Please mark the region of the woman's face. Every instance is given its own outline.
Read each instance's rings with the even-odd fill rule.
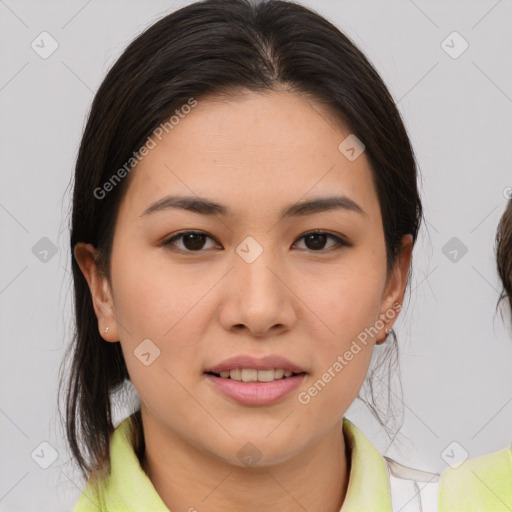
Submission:
[[[351,133],[331,117],[325,108],[291,92],[246,93],[230,99],[202,99],[138,164],[121,205],[116,224],[111,260],[111,289],[103,278],[88,278],[95,301],[101,334],[108,342],[120,341],[130,377],[140,396],[144,422],[176,440],[240,466],[257,453],[260,465],[290,459],[340,426],[342,416],[358,394],[368,368],[374,344],[383,340],[398,313],[392,306],[403,298],[412,242],[406,236],[398,264],[388,276],[386,269],[386,250],[379,204],[367,157],[350,151],[350,139],[338,148]],[[160,203],[168,196],[216,203],[221,207],[200,206],[194,210]],[[338,206],[302,208],[298,205],[322,199],[336,199]],[[86,251],[75,253],[86,275]],[[281,378],[282,370],[293,366],[295,376]],[[269,380],[273,382],[239,382],[236,378]],[[197,235],[177,236],[186,231],[201,232]],[[233,357],[249,358],[244,361],[228,362]],[[317,229],[321,234],[304,236]],[[283,360],[261,360],[275,356]]]

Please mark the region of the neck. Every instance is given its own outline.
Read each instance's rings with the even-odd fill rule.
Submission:
[[[169,510],[194,512],[206,509],[210,512],[223,512],[228,509],[232,512],[278,512],[288,512],[300,510],[311,512],[339,512],[345,498],[349,472],[341,421],[336,424],[330,431],[299,454],[281,463],[259,467],[242,467],[231,464],[203,450],[199,450],[168,430],[158,425],[155,419],[146,417],[144,421],[145,452],[142,466],[160,497]]]

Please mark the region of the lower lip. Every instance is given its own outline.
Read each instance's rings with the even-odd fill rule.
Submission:
[[[264,405],[269,405],[277,402],[297,389],[303,381],[306,374],[302,373],[294,376],[265,383],[261,382],[243,382],[214,376],[210,374],[206,374],[206,378],[219,390],[227,396],[242,404],[259,406]]]

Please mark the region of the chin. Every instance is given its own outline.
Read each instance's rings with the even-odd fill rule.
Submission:
[[[273,433],[271,429],[264,429],[250,436],[247,432],[239,432],[229,431],[233,434],[233,439],[230,438],[223,446],[216,444],[210,447],[211,452],[217,457],[234,466],[255,470],[259,468],[274,466],[285,462],[291,459],[309,444],[305,439],[303,444],[293,434],[290,430],[284,429],[278,436],[275,430]],[[274,420],[272,429],[276,427],[276,423]],[[293,443],[289,442],[293,439]]]

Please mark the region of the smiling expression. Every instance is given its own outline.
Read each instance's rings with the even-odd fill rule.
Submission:
[[[337,147],[351,132],[321,105],[295,93],[278,91],[265,94],[246,92],[235,97],[199,99],[197,107],[157,144],[133,171],[117,217],[111,259],[111,297],[106,306],[111,313],[108,341],[120,341],[131,380],[139,394],[144,421],[190,446],[238,465],[239,448],[251,440],[268,464],[293,457],[338,426],[343,415],[358,393],[369,366],[374,343],[385,338],[384,328],[380,330],[306,406],[296,397],[318,381],[360,334],[403,297],[408,260],[401,270],[387,272],[385,243],[380,208],[369,162],[364,152],[352,162]],[[146,359],[155,357],[151,364],[142,363],[139,348],[144,339]]]

